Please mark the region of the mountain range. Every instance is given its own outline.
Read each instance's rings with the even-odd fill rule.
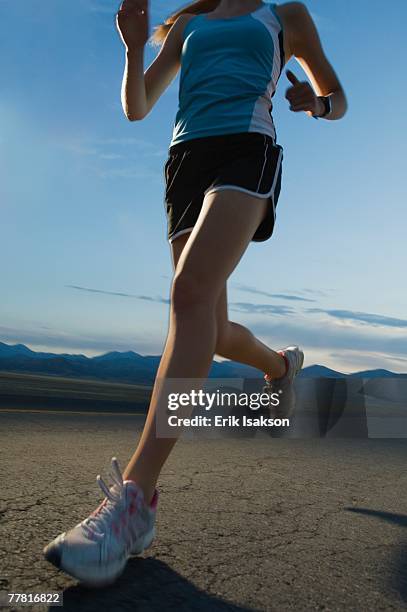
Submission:
[[[10,345],[0,342],[0,371],[59,376],[77,378],[105,380],[145,385],[149,385],[153,383],[161,356],[144,356],[132,351],[124,352],[113,351],[92,358],[81,354],[58,354],[42,352],[36,352],[21,344]],[[382,369],[345,374],[320,365],[313,365],[302,369],[300,376],[307,378],[315,378],[319,377],[336,378],[356,377],[365,378],[407,378],[407,374],[398,374]],[[258,370],[233,361],[213,361],[209,377],[214,378],[260,378],[263,374]]]

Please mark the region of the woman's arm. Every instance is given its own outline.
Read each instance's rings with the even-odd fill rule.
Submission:
[[[325,109],[319,96],[329,96],[332,110],[326,119],[333,120],[340,119],[345,115],[347,108],[347,100],[341,84],[332,66],[328,60],[323,49],[319,35],[313,20],[306,7],[301,2],[291,2],[278,7],[278,13],[282,20],[286,39],[286,46],[288,50],[287,61],[293,55],[303,68],[313,87],[307,82],[300,82],[288,74],[293,86],[288,89],[286,96],[291,104],[290,108],[295,112],[304,111],[313,116],[322,115]]]
[[[149,113],[156,102],[175,77],[180,67],[180,57],[182,46],[182,34],[186,23],[192,16],[184,14],[179,17],[171,28],[157,56],[144,74],[144,48],[148,38],[148,7],[146,1],[134,0],[124,0],[117,15],[117,26],[125,48],[126,60],[122,84],[121,95],[122,104],[125,115],[130,121],[141,120]],[[139,12],[144,9],[144,13]]]

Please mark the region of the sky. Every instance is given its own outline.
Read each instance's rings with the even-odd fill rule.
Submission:
[[[23,343],[35,350],[95,355],[114,350],[160,355],[166,337],[168,321],[168,300],[172,271],[166,228],[163,170],[178,102],[178,76],[143,121],[130,123],[123,114],[120,97],[125,51],[115,28],[115,15],[120,3],[107,0],[26,0],[22,2],[0,0],[0,160],[1,264],[0,342]],[[272,239],[263,243],[252,243],[228,283],[230,318],[248,326],[261,340],[275,349],[298,343],[305,350],[305,366],[317,363],[345,372],[382,368],[407,373],[407,331],[405,278],[407,207],[405,171],[407,118],[401,107],[407,95],[405,74],[407,2],[398,0],[385,4],[376,0],[305,0],[318,27],[325,51],[339,76],[348,97],[349,111],[343,121],[317,121],[289,111],[284,95],[289,83],[283,74],[275,100],[274,114],[279,143],[284,147],[283,186],[277,209],[277,225]],[[151,3],[151,24],[153,28],[182,3],[156,0]],[[159,49],[150,45],[146,48],[145,68],[152,62]],[[300,78],[303,72],[294,59],[289,66]]]

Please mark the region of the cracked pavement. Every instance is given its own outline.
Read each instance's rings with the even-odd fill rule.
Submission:
[[[143,557],[131,559],[122,577],[111,587],[101,590],[87,589],[43,560],[41,548],[60,532],[72,527],[97,507],[102,496],[95,479],[98,473],[107,478],[111,457],[116,455],[123,469],[141,432],[142,417],[131,415],[107,415],[1,412],[0,457],[0,592],[64,592],[64,610],[130,610],[241,611],[256,610],[280,612],[318,610],[330,611],[407,610],[407,440],[331,439],[275,439],[265,436],[247,439],[179,440],[161,476],[156,540]],[[38,611],[50,609],[44,604],[24,608]]]

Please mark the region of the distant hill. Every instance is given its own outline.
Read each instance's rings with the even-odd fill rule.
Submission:
[[[306,378],[326,377],[331,378],[343,378],[347,376],[347,375],[336,371],[321,365],[313,365],[305,368],[301,371],[300,376]]]
[[[79,378],[106,380],[137,384],[148,385],[153,383],[161,356],[143,356],[133,351],[123,352],[114,351],[91,358],[81,354],[76,355],[35,352],[22,344],[10,345],[0,342],[0,371],[50,375]],[[262,374],[258,370],[242,364],[230,361],[219,362],[213,361],[209,377],[214,378],[261,378]],[[345,378],[347,375],[320,365],[313,365],[302,370],[300,376],[307,378],[327,377],[332,378]],[[373,370],[350,374],[349,376],[365,378],[406,378],[407,374],[397,374],[384,370]]]
[[[407,378],[407,374],[398,374],[382,369],[378,369],[374,370],[364,371],[361,372],[350,374],[351,377],[370,378]]]

